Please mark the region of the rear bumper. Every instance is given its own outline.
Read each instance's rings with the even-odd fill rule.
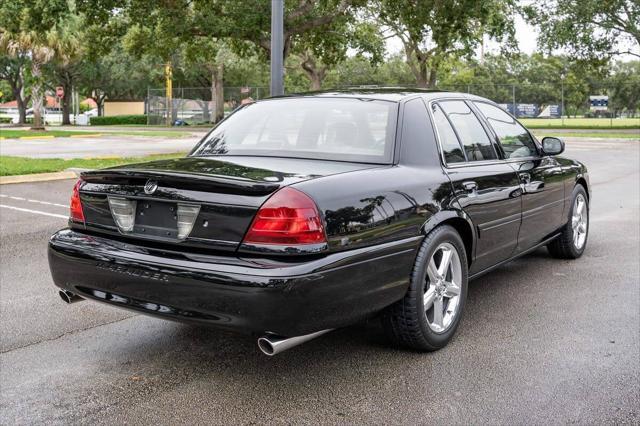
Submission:
[[[146,248],[66,229],[52,235],[49,245],[49,264],[55,285],[90,299],[168,319],[200,323],[242,332],[258,333],[269,332],[285,336],[301,335],[328,328],[344,326],[371,315],[403,297],[406,291],[420,237],[332,254],[322,258],[296,263],[288,263],[264,259],[203,255]]]

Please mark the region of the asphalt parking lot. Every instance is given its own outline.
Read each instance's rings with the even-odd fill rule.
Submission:
[[[375,320],[336,331],[270,359],[259,352],[252,338],[142,316],[89,302],[66,305],[59,300],[50,277],[46,257],[48,235],[65,226],[68,202],[73,180],[0,186],[0,424],[54,423],[209,424],[283,423],[359,424],[438,423],[457,424],[640,423],[640,141],[585,140],[568,142],[566,155],[584,161],[589,167],[593,193],[589,242],[584,256],[576,261],[553,260],[543,248],[471,283],[465,316],[452,344],[437,353],[423,354],[390,348]]]

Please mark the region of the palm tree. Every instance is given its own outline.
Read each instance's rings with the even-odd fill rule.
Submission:
[[[71,48],[79,45],[79,40],[70,31],[66,30],[69,18],[60,21],[47,31],[28,29],[24,29],[14,32],[0,28],[0,50],[5,51],[14,57],[24,51],[31,61],[31,94],[34,118],[31,130],[44,130],[42,115],[44,96],[44,87],[45,81],[42,68],[56,56],[64,59]]]
[[[84,27],[84,20],[82,16],[74,14],[68,16],[64,21],[64,25],[60,25],[56,37],[56,55],[53,70],[53,77],[56,83],[64,88],[64,94],[62,100],[62,125],[70,124],[70,106],[72,95],[72,89],[76,82],[80,70],[80,66],[87,52],[85,45],[80,42],[85,36]]]
[[[33,124],[31,129],[36,130],[40,130],[44,129],[43,121],[41,116],[44,96],[43,89],[44,82],[43,79],[42,67],[52,59],[55,54],[55,50],[51,43],[52,39],[51,31],[46,32],[32,31],[22,31],[18,33],[11,33],[7,31],[3,31],[0,35],[0,46],[10,54],[14,56],[21,52],[25,52],[31,58],[31,80],[32,104],[34,116]]]

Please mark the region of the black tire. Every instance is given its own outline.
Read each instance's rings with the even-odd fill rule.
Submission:
[[[423,351],[435,351],[445,346],[452,338],[457,328],[463,313],[467,293],[468,271],[468,266],[465,247],[461,237],[453,227],[445,225],[436,228],[428,234],[422,243],[417,255],[411,275],[409,288],[404,298],[390,306],[385,310],[382,316],[383,327],[388,337],[397,345]],[[459,257],[461,269],[461,281],[457,312],[450,324],[442,333],[435,332],[429,325],[423,300],[427,283],[427,266],[434,253],[442,243],[448,243],[455,248]]]
[[[552,257],[563,259],[576,259],[582,256],[587,244],[589,229],[589,200],[586,192],[583,186],[579,184],[574,187],[571,200],[571,207],[569,211],[567,224],[563,227],[561,235],[547,245],[547,249]],[[583,243],[580,247],[576,247],[574,240],[576,231],[572,225],[576,206],[576,201],[580,195],[586,204],[584,210],[586,217],[586,229]]]

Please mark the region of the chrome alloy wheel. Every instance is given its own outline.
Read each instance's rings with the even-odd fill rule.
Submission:
[[[427,322],[432,331],[439,333],[443,333],[450,327],[459,311],[462,276],[462,269],[457,249],[451,243],[445,242],[438,246],[431,257],[427,269],[427,275],[423,299]]]
[[[578,194],[575,201],[571,223],[573,231],[573,243],[575,248],[579,250],[584,246],[587,237],[588,221],[588,212],[586,200],[583,194]]]

